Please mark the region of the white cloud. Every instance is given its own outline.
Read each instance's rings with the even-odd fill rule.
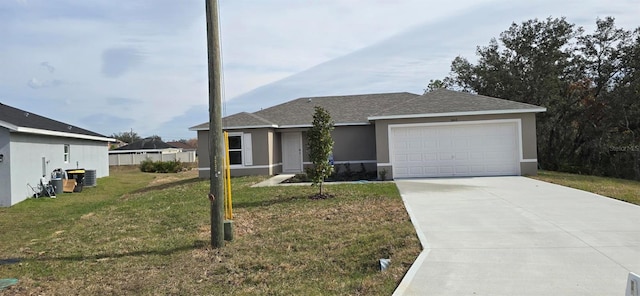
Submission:
[[[37,89],[43,88],[56,87],[61,85],[64,83],[60,80],[55,79],[51,80],[42,80],[35,78],[31,78],[27,83],[27,84],[30,88]]]

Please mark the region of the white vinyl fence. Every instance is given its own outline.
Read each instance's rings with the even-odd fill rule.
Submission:
[[[164,154],[160,153],[132,154],[116,153],[118,154],[109,154],[109,166],[132,165],[139,165],[143,161],[147,159],[154,161],[178,161],[186,163],[191,163],[197,161],[195,151],[189,151],[185,152],[169,153]]]

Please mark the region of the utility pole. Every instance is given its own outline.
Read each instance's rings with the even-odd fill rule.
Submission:
[[[223,169],[223,147],[222,118],[221,64],[219,27],[218,12],[218,5],[217,0],[206,0],[207,37],[208,59],[209,93],[209,111],[210,115],[209,128],[210,174],[210,194],[209,192],[211,223],[211,246],[214,248],[222,248],[224,244],[224,183],[222,171]]]

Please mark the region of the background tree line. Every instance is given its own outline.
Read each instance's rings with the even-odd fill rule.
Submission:
[[[476,54],[478,58],[476,64],[460,56],[453,60],[449,76],[441,80],[431,80],[426,91],[442,87],[543,106],[548,111],[537,115],[538,161],[542,169],[609,176],[640,180],[640,28],[631,31],[616,27],[612,17],[596,20],[596,27],[593,33],[587,34],[584,29],[569,23],[563,18],[534,19],[518,24],[514,23],[496,39],[492,39],[487,46],[477,47]]]

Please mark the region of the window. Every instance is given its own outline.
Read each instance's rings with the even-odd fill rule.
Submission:
[[[230,135],[228,136],[229,144],[229,155],[230,165],[242,165],[242,136],[240,135]]]
[[[70,146],[69,144],[65,144],[64,147],[64,151],[63,155],[64,163],[69,163],[70,159]]]
[[[230,165],[252,165],[252,148],[251,133],[228,133],[229,155],[229,159]]]

